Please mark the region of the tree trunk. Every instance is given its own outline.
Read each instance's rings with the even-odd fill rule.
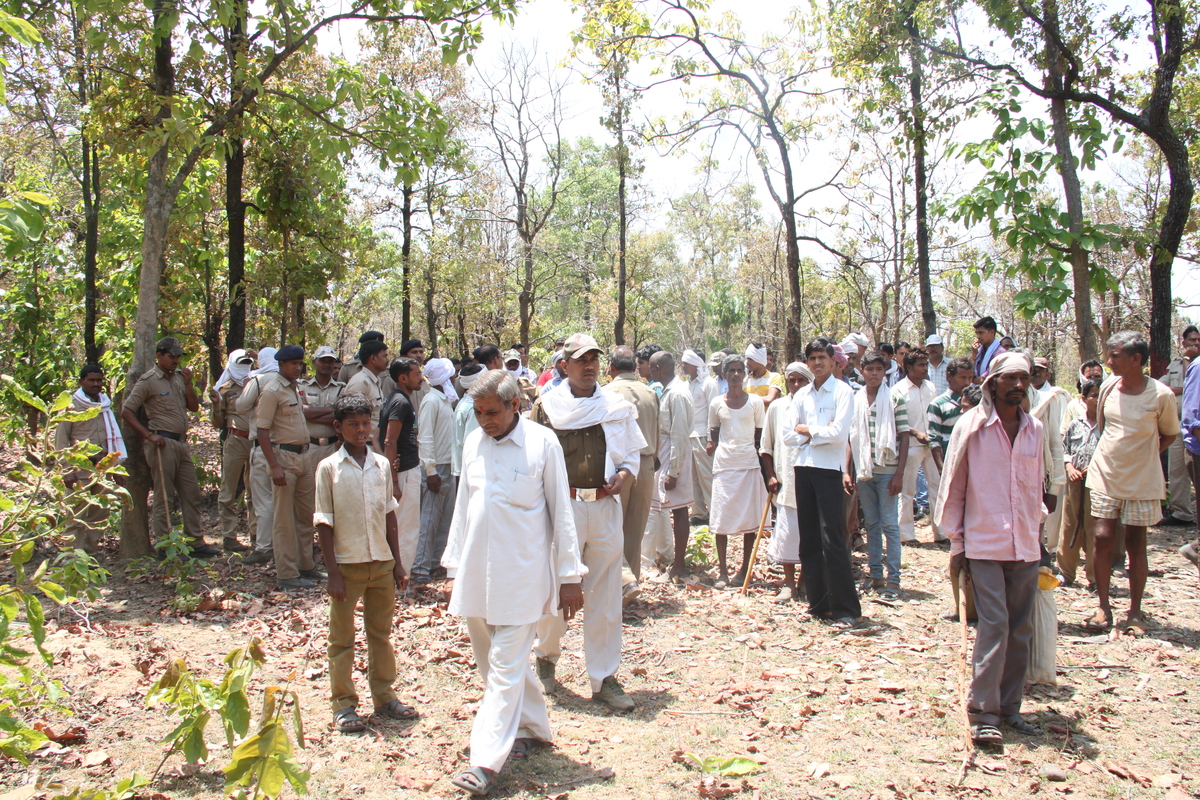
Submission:
[[[84,247],[84,341],[85,362],[95,364],[99,362],[101,350],[96,341],[96,330],[98,293],[96,284],[97,274],[100,186],[97,148],[86,133],[81,133],[80,140],[82,164],[81,175],[81,192],[85,224]],[[77,69],[77,95],[81,109],[89,104],[89,97],[83,35],[75,5],[71,7],[72,32]]]
[[[245,116],[240,110],[229,124],[232,132],[227,141],[225,162],[226,184],[226,208],[228,232],[227,277],[229,308],[226,347],[228,351],[245,348],[246,316],[245,270],[245,231],[246,205],[243,200],[243,182],[245,157],[242,122]],[[245,17],[247,12],[245,0],[237,0],[234,18],[227,32],[226,48],[230,67],[230,101],[235,102],[241,97],[243,88],[241,58],[246,52]]]
[[[927,138],[925,123],[926,117],[923,102],[923,53],[917,42],[919,34],[915,21],[910,17],[906,22],[906,27],[912,39],[910,46],[911,69],[909,77],[909,84],[912,107],[912,139],[914,151],[914,171],[917,265],[921,312],[925,337],[937,333],[937,318],[932,296],[929,246],[927,168],[926,158]]]
[[[402,263],[402,290],[401,307],[402,313],[401,338],[402,342],[411,339],[411,272],[412,218],[413,214],[412,199],[416,189],[406,183],[402,190],[403,203],[402,208],[402,243],[401,247]]]
[[[428,270],[425,294],[425,311],[428,341],[426,342],[427,354],[432,355],[437,355],[437,315],[434,301],[436,296],[434,278],[432,274],[432,264]]]
[[[1186,228],[1194,192],[1194,186],[1190,173],[1187,148],[1170,128],[1159,143],[1167,160],[1170,183],[1169,196],[1150,264],[1151,302],[1151,315],[1149,336],[1151,351],[1151,375],[1164,375],[1171,359],[1172,337],[1172,266]]]
[[[1081,188],[1076,161],[1073,152],[1066,100],[1060,97],[1050,100],[1050,111],[1055,148],[1059,159],[1058,168],[1063,185],[1069,220],[1069,230],[1073,235],[1069,256],[1072,266],[1074,316],[1078,339],[1078,352],[1081,363],[1100,356],[1094,328],[1090,280],[1089,255],[1078,240],[1083,228],[1084,213]],[[1063,57],[1055,43],[1056,37],[1047,37],[1047,81],[1049,89],[1060,92],[1063,88]],[[1043,8],[1048,29],[1058,34],[1060,27],[1056,0],[1047,0]]]
[[[519,303],[520,323],[519,339],[523,342],[528,342],[530,337],[531,321],[534,312],[533,295],[533,275],[534,271],[533,244],[532,238],[527,238],[522,234],[523,268],[522,288],[519,294]]]
[[[800,260],[797,236],[797,227],[793,207],[789,205],[784,209],[783,220],[785,232],[786,250],[785,264],[790,298],[784,340],[787,359],[784,363],[788,363],[802,355],[804,348],[801,330],[801,308],[802,294],[800,284]]]
[[[625,345],[626,296],[627,288],[627,158],[623,125],[624,121],[618,87],[618,95],[616,115],[618,142],[617,158],[618,166],[618,291],[617,315],[614,325],[614,344]]]
[[[126,383],[131,386],[152,366],[157,327],[158,302],[169,222],[174,198],[168,186],[167,172],[169,149],[165,144],[149,158],[144,206],[144,224],[133,359]],[[123,432],[129,455],[126,466],[129,476],[128,485],[133,507],[123,514],[120,548],[122,558],[148,557],[153,553],[149,537],[147,499],[152,485],[149,467],[142,453],[142,438],[126,425]],[[158,129],[172,114],[171,100],[175,83],[171,31],[167,24],[173,13],[173,5],[167,0],[154,0],[153,17],[157,38],[154,51],[153,91],[160,105],[152,124]]]

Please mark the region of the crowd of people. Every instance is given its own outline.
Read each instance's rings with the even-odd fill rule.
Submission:
[[[716,541],[715,589],[742,588],[753,576],[756,537],[769,536],[766,553],[784,572],[775,603],[806,601],[809,617],[842,631],[863,625],[861,596],[902,597],[902,551],[926,516],[933,545],[946,545],[956,605],[949,616],[974,615],[978,624],[967,713],[977,742],[1001,741],[1001,725],[1030,736],[1040,731],[1020,714],[1039,576],[1058,573],[1066,584],[1077,581],[1080,559],[1098,607],[1083,623],[1098,630],[1113,626],[1112,574],[1123,567],[1129,579],[1129,609],[1121,627],[1144,633],[1147,527],[1159,523],[1169,494],[1168,524],[1194,524],[1195,453],[1200,453],[1200,373],[1187,369],[1200,352],[1200,331],[1189,325],[1181,339],[1181,353],[1160,382],[1146,375],[1150,347],[1138,333],[1121,332],[1106,342],[1105,363],[1086,361],[1072,390],[1055,385],[1052,363],[1020,348],[987,316],[977,321],[971,352],[950,358],[938,334],[919,345],[872,343],[861,333],[809,341],[801,357],[777,370],[773,353],[760,342],[708,354],[689,348],[676,355],[655,345],[603,349],[585,332],[558,341],[544,373],[530,371],[523,347],[481,346],[462,360],[427,356],[420,340],[406,341],[395,355],[377,331],[364,332],[353,360],[344,364],[330,346],[317,347],[309,367],[301,346],[234,351],[206,398],[222,441],[221,548],[205,542],[188,430],[201,399],[177,338],[158,341],[155,366],[128,389],[119,416],[140,441],[154,484],[151,520],[155,538],[167,538],[174,498],[192,554],[271,566],[279,590],[310,590],[323,580],[330,599],[328,653],[334,728],[347,734],[365,729],[353,680],[355,607],[361,600],[368,653],[368,680],[375,714],[404,721],[420,713],[395,695],[396,664],[390,640],[396,592],[436,581],[466,625],[486,691],[472,731],[470,767],[452,781],[471,794],[487,794],[500,767],[552,738],[543,692],[555,692],[562,636],[581,609],[584,658],[594,700],[619,713],[636,708],[621,684],[622,606],[637,600],[645,581],[685,584],[713,578],[692,573],[686,556],[693,529],[704,525]],[[99,408],[97,416],[58,428],[59,447],[90,440],[97,458],[126,449],[100,368],[89,364],[80,372],[76,409]],[[84,502],[69,527],[78,548],[96,554],[103,512]],[[866,540],[866,571],[857,578],[850,558],[859,537]],[[741,537],[741,564],[730,575],[728,537]],[[1200,567],[1200,540],[1180,552]],[[250,543],[241,542],[243,496]]]

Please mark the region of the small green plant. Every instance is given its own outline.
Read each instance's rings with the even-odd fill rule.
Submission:
[[[182,658],[174,660],[147,694],[147,705],[165,704],[183,719],[161,742],[172,746],[162,761],[178,751],[191,763],[205,763],[210,753],[204,739],[205,730],[214,716],[221,720],[228,744],[233,750],[231,763],[226,767],[226,791],[244,800],[253,800],[258,797],[277,798],[282,792],[286,781],[298,795],[306,793],[309,773],[295,758],[284,715],[290,700],[291,726],[298,744],[303,747],[304,739],[299,697],[286,687],[270,686],[265,689],[262,714],[257,731],[250,735],[251,709],[247,688],[254,671],[265,659],[261,640],[256,636],[248,646],[231,651],[224,660],[227,668],[220,685],[193,673]]]
[[[686,752],[683,757],[689,762],[706,775],[716,775],[722,777],[739,777],[751,774],[760,769],[761,765],[749,758],[738,756],[710,756],[703,759],[691,752]]]
[[[71,793],[52,796],[52,800],[133,800],[141,794],[139,790],[149,784],[149,780],[135,774],[129,778],[121,779],[113,789],[101,789],[77,787]]]
[[[709,554],[714,546],[714,535],[710,533],[708,527],[706,526],[698,529],[694,532],[685,552],[685,561],[688,566],[709,566],[711,562]]]

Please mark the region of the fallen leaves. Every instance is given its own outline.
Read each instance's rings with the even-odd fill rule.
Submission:
[[[109,763],[111,760],[110,756],[103,750],[97,750],[83,756],[81,764],[85,769],[98,767]]]
[[[81,726],[76,726],[68,728],[56,734],[49,726],[41,722],[34,722],[33,728],[40,731],[51,741],[63,745],[73,745],[82,743],[87,740],[87,732],[85,728]]]
[[[1105,761],[1103,765],[1108,772],[1119,777],[1135,782],[1145,788],[1149,788],[1152,784],[1151,778],[1124,765],[1110,761]]]

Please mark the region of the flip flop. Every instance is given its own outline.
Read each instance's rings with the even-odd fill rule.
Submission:
[[[1137,617],[1129,616],[1122,625],[1122,629],[1127,633],[1137,636],[1145,635],[1150,629],[1147,621],[1142,617]]]
[[[493,776],[489,775],[488,771],[481,767],[473,767],[460,773],[450,780],[452,785],[475,796],[485,796],[491,791],[493,784]]]
[[[1082,623],[1083,627],[1089,630],[1098,631],[1108,631],[1112,626],[1112,621],[1103,611],[1098,609],[1093,615],[1085,619]]]

